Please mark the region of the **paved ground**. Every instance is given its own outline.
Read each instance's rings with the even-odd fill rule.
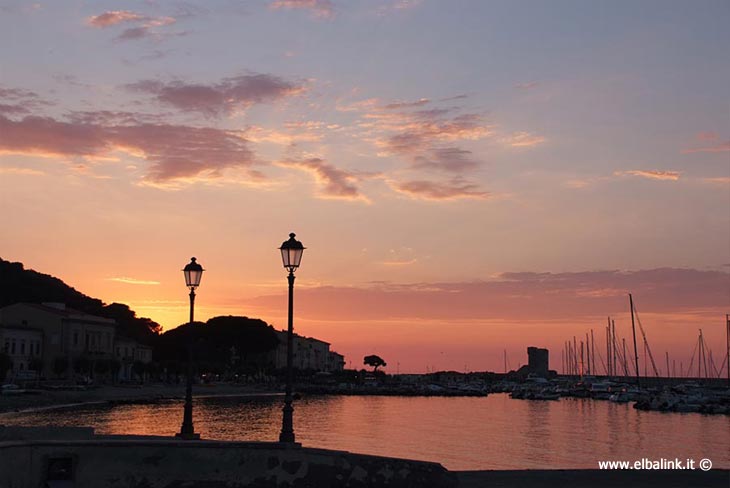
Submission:
[[[730,470],[713,470],[706,472],[700,470],[688,471],[669,470],[657,471],[550,470],[531,470],[527,471],[468,471],[456,472],[459,481],[458,488],[540,488],[566,487],[577,488],[730,488]]]

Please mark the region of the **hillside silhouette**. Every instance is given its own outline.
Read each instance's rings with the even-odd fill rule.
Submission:
[[[102,301],[88,296],[71,287],[58,278],[32,270],[25,269],[22,263],[6,261],[0,258],[0,308],[20,302],[37,303],[49,302],[64,303],[67,307],[81,311],[89,314],[116,320],[118,325],[118,331],[122,334],[143,343],[152,344],[160,334],[162,327],[152,319],[139,317],[127,305],[119,303],[106,304]]]

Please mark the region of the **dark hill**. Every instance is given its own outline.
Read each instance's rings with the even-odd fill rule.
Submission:
[[[150,319],[137,317],[135,312],[126,305],[117,303],[105,304],[100,300],[88,296],[67,285],[61,280],[55,277],[32,270],[25,269],[22,263],[5,261],[0,257],[0,307],[22,302],[36,303],[49,302],[65,303],[68,307],[90,314],[115,319],[118,325],[118,331],[122,334],[144,343],[151,343],[161,331],[161,326]]]

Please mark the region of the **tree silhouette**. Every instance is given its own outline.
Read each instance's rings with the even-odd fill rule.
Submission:
[[[377,371],[378,367],[383,367],[387,366],[386,362],[380,357],[376,355],[370,355],[364,357],[363,364],[370,366],[374,368],[373,372]]]

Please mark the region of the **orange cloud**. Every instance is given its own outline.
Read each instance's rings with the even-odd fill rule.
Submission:
[[[542,136],[538,136],[525,131],[514,133],[510,136],[503,138],[502,141],[507,144],[513,147],[532,147],[544,143],[546,140],[546,138]]]
[[[140,21],[147,19],[145,15],[130,11],[121,10],[117,11],[111,11],[105,12],[99,15],[89,17],[87,20],[87,24],[100,28],[105,28],[122,23]]]
[[[625,171],[618,171],[613,174],[616,176],[622,176],[626,175],[637,176],[651,179],[669,181],[677,181],[680,177],[681,172],[671,171],[640,170],[629,170]]]

